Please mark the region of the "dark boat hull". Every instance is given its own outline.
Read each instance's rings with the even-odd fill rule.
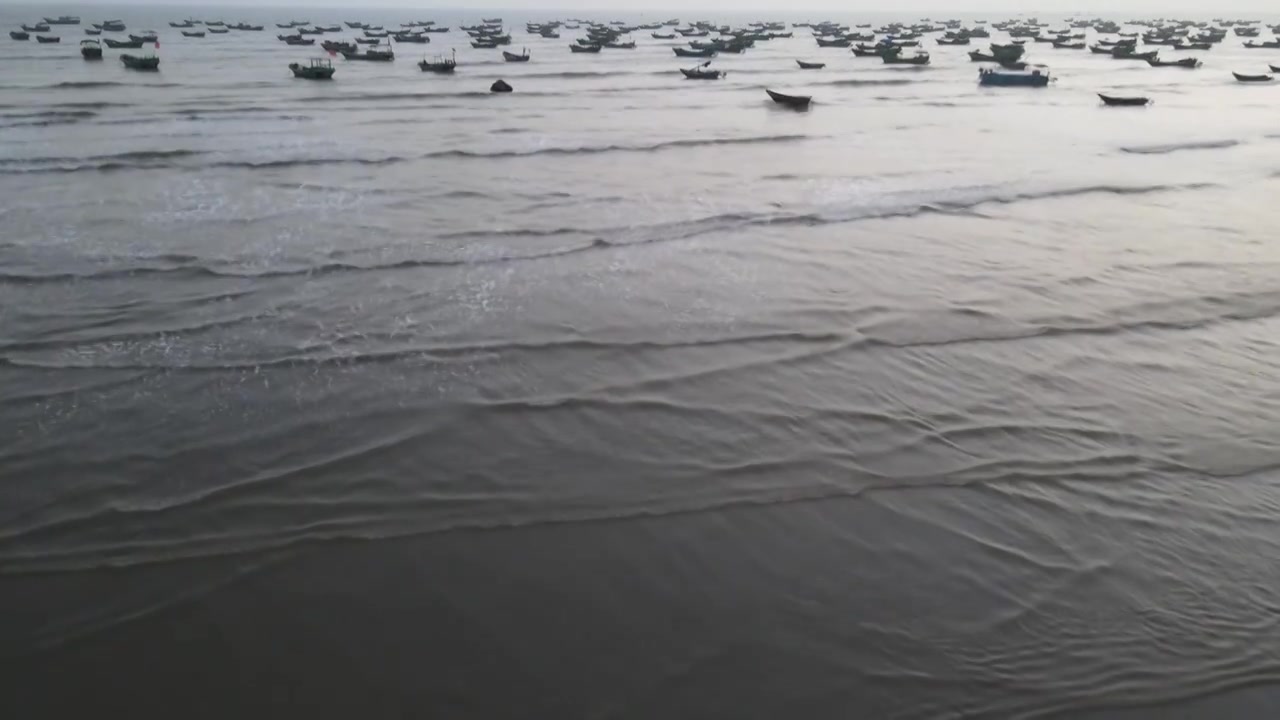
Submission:
[[[1269,75],[1246,75],[1233,72],[1233,75],[1237,81],[1242,82],[1260,83],[1265,82],[1269,82],[1273,80],[1273,76]]]
[[[127,68],[142,71],[157,71],[159,64],[159,57],[137,57],[126,54],[121,56],[121,61]]]
[[[1145,106],[1151,101],[1145,97],[1120,97],[1110,96],[1099,93],[1099,97],[1106,106]]]
[[[787,95],[766,89],[766,93],[775,103],[795,109],[802,109],[807,108],[811,105],[812,98],[808,96],[795,96]]]

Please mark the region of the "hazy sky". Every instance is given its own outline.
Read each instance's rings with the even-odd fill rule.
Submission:
[[[221,8],[250,7],[261,9],[273,7],[410,8],[427,14],[432,10],[509,9],[513,11],[539,11],[554,15],[556,10],[595,10],[615,12],[642,12],[647,15],[673,12],[677,14],[761,12],[773,17],[790,19],[809,16],[813,13],[847,14],[865,12],[878,15],[921,12],[956,15],[1000,13],[1072,13],[1084,15],[1136,14],[1166,16],[1178,13],[1199,16],[1274,16],[1280,14],[1280,4],[1273,0],[1229,0],[1219,3],[1207,3],[1202,0],[1116,0],[1112,2],[1069,0],[973,0],[969,2],[950,0],[899,0],[891,4],[874,0],[795,0],[787,2],[776,0],[690,0],[686,3],[675,0],[506,0],[451,0],[446,4],[438,5],[420,0],[379,0],[375,3],[364,3],[357,0],[276,0],[255,4],[240,0],[167,0],[161,3],[142,0],[21,0],[0,0],[0,5],[21,5],[74,12],[97,6],[143,5],[217,7]]]

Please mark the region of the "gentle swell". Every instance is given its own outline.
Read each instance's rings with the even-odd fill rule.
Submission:
[[[1120,147],[1122,152],[1134,154],[1166,154],[1183,151],[1192,150],[1224,149],[1239,145],[1241,141],[1235,140],[1223,140],[1219,141],[1207,141],[1162,145],[1140,146]]]
[[[467,231],[446,235],[444,239],[529,238],[585,236],[592,238],[587,242],[538,253],[465,258],[414,258],[385,263],[365,264],[335,262],[263,271],[247,271],[203,265],[193,260],[166,267],[129,267],[82,273],[26,274],[0,272],[0,283],[25,284],[97,280],[146,275],[170,275],[264,278],[319,275],[347,272],[384,271],[442,266],[483,265],[543,259],[602,249],[690,239],[708,234],[730,232],[752,227],[787,226],[825,226],[879,219],[908,218],[932,214],[957,214],[987,204],[1012,204],[1021,202],[1067,198],[1095,194],[1108,194],[1125,196],[1198,190],[1216,187],[1212,184],[1195,183],[1179,185],[1125,186],[1099,185],[1031,192],[983,195],[966,201],[943,201],[857,209],[841,212],[792,214],[728,213],[691,220],[636,227],[527,229],[523,228]]]

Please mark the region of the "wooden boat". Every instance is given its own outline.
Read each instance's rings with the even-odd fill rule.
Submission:
[[[1129,52],[1124,52],[1117,48],[1117,52],[1112,53],[1113,59],[1126,60],[1134,60],[1147,61],[1158,58],[1158,51],[1153,51],[1142,53],[1132,52],[1132,48],[1124,48]]]
[[[892,65],[910,65],[921,66],[930,64],[930,55],[927,53],[919,53],[909,56],[905,56],[898,53],[886,54],[882,56],[882,63]]]
[[[825,63],[816,63],[797,60],[800,69],[813,70],[821,69],[825,68]]]
[[[794,109],[804,109],[809,107],[812,100],[812,96],[802,96],[788,95],[765,89],[768,96],[776,103]]]
[[[329,59],[325,58],[312,58],[307,66],[297,63],[292,63],[288,66],[295,78],[315,80],[327,80],[331,79],[335,73],[335,69]]]
[[[456,52],[448,58],[438,55],[434,61],[429,61],[425,58],[417,64],[423,72],[430,72],[438,74],[451,74],[457,69]]]
[[[388,62],[394,60],[394,51],[390,49],[382,50],[369,49],[363,52],[342,52],[343,57],[347,60],[359,61]]]
[[[92,28],[85,28],[84,31],[85,35],[92,36],[100,36],[102,32],[102,29]]]
[[[79,16],[68,16],[64,15],[57,18],[52,18],[46,17],[42,18],[45,23],[51,25],[78,25],[82,22]]]
[[[637,44],[633,41],[628,42],[614,42],[606,43],[602,46],[609,49],[635,49]]]
[[[314,45],[316,41],[315,38],[304,38],[300,36],[294,36],[285,40],[286,44],[292,46],[310,46]]]
[[[818,46],[823,47],[848,48],[852,46],[852,41],[847,38],[833,38],[829,39],[819,37],[815,39]]]
[[[17,40],[24,41],[29,40],[30,36],[29,33],[22,31],[10,31],[9,35],[13,40]]]
[[[992,69],[982,69],[979,74],[979,81],[981,86],[1008,87],[1044,87],[1049,84],[1050,78],[1047,70],[1036,69],[1029,72],[1005,72]]]
[[[143,71],[154,71],[158,70],[160,59],[158,56],[144,56],[140,57],[127,54],[124,54],[119,57],[126,68]]]
[[[428,36],[421,34],[397,34],[392,37],[398,42],[412,44],[426,44],[430,43],[430,39]]]
[[[499,46],[497,43],[486,41],[472,41],[471,46],[475,49],[495,49]]]
[[[429,27],[422,29],[424,33],[432,34],[441,33],[446,33],[450,32],[450,27]]]
[[[724,77],[727,73],[717,70],[712,70],[708,67],[712,63],[708,62],[691,69],[679,69],[686,79],[703,80],[718,80]]]
[[[154,43],[158,41],[158,35],[148,33],[144,35],[129,35],[130,39],[136,42],[150,43]]]
[[[1233,72],[1233,75],[1237,81],[1242,82],[1256,83],[1265,82],[1269,82],[1273,80],[1273,76],[1269,75],[1249,75]]]
[[[490,88],[491,93],[512,93],[514,88],[503,80],[499,79],[492,84]]]
[[[355,38],[354,41],[356,44],[363,45],[378,45],[382,43],[382,39],[378,38]],[[314,38],[310,39],[314,42]]]
[[[1060,49],[1081,50],[1085,49],[1086,45],[1084,42],[1077,42],[1073,43],[1067,42],[1055,42],[1052,46],[1056,49]]]
[[[336,53],[351,52],[355,52],[359,49],[355,43],[351,43],[336,41],[321,41],[321,47],[327,51]]]
[[[967,35],[963,37],[949,38],[937,38],[936,43],[941,46],[962,46],[969,45],[971,41]]]
[[[327,33],[335,33],[341,31],[341,27],[337,25],[332,25],[328,26],[315,26],[317,29]],[[381,29],[380,25],[377,29]]]
[[[207,34],[203,31],[183,31],[181,33],[184,37],[197,38],[204,38]],[[290,44],[304,44],[302,43],[296,43],[285,40]],[[301,40],[300,36],[297,40]],[[314,39],[309,42],[314,42]]]
[[[716,49],[711,48],[700,50],[695,50],[677,47],[672,49],[677,57],[698,58],[708,58],[715,57],[717,53]]]
[[[1276,40],[1274,41],[1267,41],[1260,43],[1246,42],[1242,46],[1249,49],[1280,49],[1280,40]]]
[[[114,40],[106,37],[102,42],[109,48],[114,49],[141,49],[143,42],[131,40],[126,41]]]
[[[499,17],[500,18],[482,18],[482,22],[486,24],[499,24],[503,22],[503,19]]]
[[[1181,50],[1185,50],[1206,51],[1212,49],[1213,45],[1211,43],[1203,42],[1191,42],[1189,43],[1183,43],[1172,46],[1174,49]]]
[[[60,43],[60,36],[49,36],[37,35],[36,39],[38,43],[45,44],[49,44]]]
[[[602,49],[602,45],[571,45],[570,48],[572,53],[589,53],[596,54],[600,53]]]
[[[1110,106],[1144,106],[1150,103],[1149,98],[1136,96],[1130,97],[1109,96],[1104,94],[1099,93],[1098,95],[1105,105]]]
[[[80,44],[80,53],[85,60],[101,60],[103,56],[101,44],[95,40],[83,40]]]
[[[186,21],[176,22],[171,21],[168,23],[169,27],[177,29],[188,29],[194,27],[194,24],[189,20]],[[290,27],[282,25],[278,27]]]
[[[501,52],[506,62],[528,62],[531,56],[526,47],[521,55],[520,53],[519,55],[505,51]]]
[[[1157,58],[1148,60],[1148,64],[1153,67],[1180,67],[1190,69],[1194,69],[1200,67],[1201,63],[1198,59],[1189,57],[1173,61],[1162,61]]]
[[[655,39],[664,40],[674,40],[676,36],[673,34],[651,33],[651,37]]]
[[[94,27],[102,31],[109,32],[123,32],[127,29],[125,25],[122,21],[116,20],[110,20],[100,24],[95,24]]]
[[[21,27],[22,31],[32,33],[49,32],[51,29],[49,25],[41,23],[34,25],[30,25],[22,24]]]

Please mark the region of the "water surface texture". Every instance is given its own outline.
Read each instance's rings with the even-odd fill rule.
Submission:
[[[6,717],[739,718],[1276,717],[1280,670],[1280,347],[1280,123],[1280,87],[1238,85],[1229,72],[1263,72],[1280,51],[1247,50],[1232,36],[1191,72],[1033,45],[1058,80],[1046,90],[980,89],[965,47],[929,47],[934,66],[906,69],[816,46],[807,30],[716,61],[725,81],[685,82],[670,42],[636,33],[639,49],[584,56],[522,30],[526,17],[507,17],[527,66],[470,47],[456,28],[479,16],[423,11],[80,8],[86,22],[112,17],[161,34],[160,73],[128,72],[111,49],[100,64],[79,59],[80,27],[57,28],[62,45],[0,40],[0,712]],[[274,22],[436,20],[455,29],[384,64],[341,61],[333,83],[293,80],[286,65],[318,53],[277,42]],[[268,30],[188,39],[166,25],[187,15],[264,23]],[[769,103],[764,87],[813,94],[810,112],[789,112]],[[420,73],[414,61],[459,47],[453,77]],[[4,30],[73,8],[0,8]],[[1101,108],[1098,91],[1152,96],[1150,108]],[[796,58],[829,63],[823,71],[799,71]],[[517,92],[489,95],[499,77]]]

